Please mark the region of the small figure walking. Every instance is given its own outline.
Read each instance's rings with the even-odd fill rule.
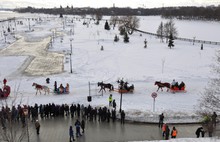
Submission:
[[[114,98],[113,103],[113,107],[116,111],[116,106],[117,106]]]
[[[125,118],[125,113],[123,109],[121,112],[121,124],[124,124]]]
[[[46,78],[46,83],[49,84],[50,82],[50,78]]]
[[[144,44],[144,48],[147,48],[147,40],[145,38],[144,42],[145,46]]]
[[[177,131],[175,127],[174,126],[171,132],[171,138],[176,138],[177,134]]]
[[[72,126],[70,126],[69,130],[70,142],[75,141],[74,136],[74,134]]]
[[[40,124],[38,120],[36,120],[35,125],[36,130],[37,134],[38,136],[39,134],[40,128]]]
[[[83,118],[81,122],[82,133],[84,133],[85,127],[85,122]]]
[[[54,90],[56,93],[58,88],[57,87],[57,82],[55,80],[54,85]]]
[[[75,123],[76,131],[76,137],[82,136],[80,131],[81,125],[80,121],[77,119]]]
[[[169,138],[170,130],[168,125],[166,125],[165,136],[165,140],[169,140]]]
[[[6,86],[7,81],[4,77],[3,83],[5,87],[5,84]]]
[[[110,94],[109,99],[109,106],[112,106],[112,94]]]
[[[216,112],[213,112],[212,118],[212,122],[213,126],[216,126],[216,120],[217,116]]]
[[[159,115],[159,123],[158,127],[161,128],[162,128],[164,119],[164,117],[163,113]]]

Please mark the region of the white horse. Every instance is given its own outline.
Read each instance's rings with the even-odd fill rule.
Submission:
[[[39,91],[41,95],[41,91],[42,89],[45,93],[45,96],[47,92],[49,95],[50,91],[49,87],[48,87],[44,85],[40,85],[36,83],[34,83],[31,85],[36,87],[34,88],[38,91],[36,91],[36,96]]]

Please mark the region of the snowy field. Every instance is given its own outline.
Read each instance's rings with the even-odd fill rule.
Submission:
[[[212,74],[210,66],[215,62],[215,53],[219,46],[209,45],[204,44],[204,50],[200,50],[201,44],[178,41],[174,41],[175,46],[173,49],[169,49],[166,43],[162,43],[155,37],[135,32],[130,38],[130,42],[125,44],[122,36],[119,36],[119,42],[114,42],[114,36],[119,34],[118,27],[109,31],[104,30],[105,20],[100,22],[100,25],[95,25],[93,20],[85,20],[68,16],[62,19],[51,15],[35,15],[27,14],[26,16],[17,14],[16,17],[20,17],[23,24],[19,24],[18,21],[5,22],[1,22],[0,29],[1,33],[0,38],[0,77],[1,85],[4,78],[8,79],[8,85],[12,87],[12,92],[8,99],[1,102],[10,104],[15,98],[17,103],[33,105],[36,103],[40,104],[51,103],[60,104],[65,103],[69,104],[74,103],[96,106],[108,106],[108,99],[110,92],[116,101],[118,111],[120,103],[120,95],[117,91],[100,93],[97,83],[101,81],[113,84],[116,89],[118,87],[117,80],[122,78],[135,86],[134,93],[123,94],[122,104],[122,108],[126,113],[126,118],[130,120],[148,122],[157,122],[159,113],[165,113],[165,122],[170,123],[174,123],[197,122],[198,101]],[[180,37],[202,39],[204,40],[219,41],[219,23],[215,22],[189,21],[180,21],[176,20],[175,22]],[[153,111],[153,99],[150,95],[157,90],[157,86],[153,85],[155,81],[170,82],[174,79],[179,82],[185,81],[187,93],[174,93],[163,91],[157,91],[158,95],[155,102],[155,111]],[[151,16],[149,17],[140,17],[140,29],[155,33],[161,21],[166,21],[157,16]],[[61,82],[64,86],[68,83],[70,84],[70,93],[66,95],[56,95],[52,92],[55,80],[60,86]],[[48,86],[51,90],[50,95],[35,95],[36,91],[32,86],[33,82]],[[89,94],[89,81],[91,84],[91,90],[92,102],[87,102],[87,97]],[[8,24],[13,28],[12,33],[3,34],[4,29],[6,32]],[[71,57],[73,74],[70,73],[70,60],[71,44],[72,46],[72,55]],[[13,13],[8,13],[0,12],[2,18],[13,15]],[[144,39],[148,40],[147,48],[144,48]],[[50,78],[50,84],[46,84],[46,78]],[[100,50],[102,45],[104,48],[103,52]],[[83,25],[84,21],[89,24]],[[204,30],[209,28],[209,32]],[[104,17],[106,20],[110,17]]]
[[[126,114],[126,119],[137,121],[150,122],[157,122],[159,113],[165,113],[165,122],[170,123],[177,123],[194,122],[198,121],[196,111],[199,110],[198,103],[201,93],[212,75],[210,66],[215,63],[215,53],[220,46],[204,45],[204,50],[200,50],[201,44],[178,41],[174,41],[175,47],[169,50],[166,43],[162,43],[155,37],[135,32],[130,38],[130,42],[126,44],[123,41],[123,37],[119,36],[120,40],[117,43],[113,41],[115,34],[119,35],[117,28],[108,31],[104,30],[104,20],[99,25],[95,25],[94,21],[86,20],[84,21],[90,24],[86,25],[82,24],[84,20],[71,17],[61,19],[50,15],[17,14],[5,12],[0,12],[1,19],[5,19],[9,17],[20,17],[23,24],[19,24],[18,21],[6,22],[1,22],[0,29],[0,84],[5,77],[12,89],[10,96],[5,100],[1,100],[1,104],[12,104],[13,100],[16,100],[16,104],[30,104],[28,105],[51,103],[60,104],[65,103],[69,104],[74,103],[96,106],[108,106],[108,98],[110,93],[116,101],[118,111],[120,102],[120,94],[117,92],[98,93],[99,89],[96,83],[101,81],[113,84],[116,89],[118,87],[117,80],[122,78],[135,86],[134,93],[123,94],[122,108]],[[180,37],[202,39],[220,42],[219,35],[219,22],[183,21],[179,21],[175,21]],[[150,95],[158,89],[154,84],[155,81],[170,82],[174,79],[179,82],[185,81],[187,93],[174,93],[163,91],[158,91],[155,106],[155,111],[153,111],[153,99]],[[157,16],[150,16],[148,17],[140,17],[141,20],[140,29],[146,31],[155,33],[161,21],[167,21]],[[53,92],[54,80],[63,85],[70,84],[70,94],[62,95],[55,95]],[[32,86],[33,82],[48,86],[51,90],[50,95],[35,95],[36,91]],[[185,139],[168,140],[171,142],[219,142],[219,140],[206,138],[200,139],[195,139],[189,138]],[[88,81],[91,83],[91,90],[92,102],[87,102],[87,97],[89,93]],[[7,25],[13,28],[11,34],[4,35],[2,31],[7,31]],[[73,74],[70,73],[70,60],[71,44],[72,46],[72,66]],[[146,38],[148,47],[144,49],[144,41]],[[50,84],[46,84],[45,78],[50,78]],[[104,48],[103,52],[100,50],[102,45]],[[103,17],[107,19],[110,17]]]

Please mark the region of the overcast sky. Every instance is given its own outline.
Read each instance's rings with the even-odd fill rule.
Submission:
[[[220,5],[220,0],[0,0],[0,8],[6,8],[25,7],[30,6],[38,8],[41,7],[49,8],[58,7],[61,5],[64,7],[73,5],[73,7],[92,7],[96,8],[103,7],[112,7],[114,3],[116,7],[125,7],[138,8],[136,7],[149,8],[160,7],[165,6],[163,7],[174,6],[195,6]]]

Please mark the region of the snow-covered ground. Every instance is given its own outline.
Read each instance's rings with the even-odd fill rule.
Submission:
[[[211,75],[211,70],[210,66],[215,62],[215,53],[219,46],[209,45],[204,45],[204,50],[200,50],[201,44],[178,41],[174,41],[175,47],[171,49],[168,48],[166,43],[162,43],[155,37],[135,32],[130,38],[130,42],[125,44],[121,35],[119,42],[114,42],[114,36],[119,34],[118,27],[109,31],[104,30],[105,21],[101,21],[99,25],[95,25],[93,20],[85,20],[68,16],[62,19],[51,15],[29,15],[24,17],[18,21],[2,22],[0,29],[1,33],[0,38],[0,81],[6,78],[12,89],[12,93],[6,101],[9,103],[16,98],[17,103],[27,104],[32,105],[36,103],[40,104],[51,103],[61,104],[62,103],[77,103],[94,106],[107,106],[110,92],[116,101],[118,110],[120,105],[120,95],[117,91],[100,93],[97,83],[101,81],[113,84],[116,89],[118,87],[117,80],[122,78],[135,86],[134,93],[123,94],[122,103],[122,108],[126,113],[126,118],[131,120],[149,122],[157,122],[159,113],[164,113],[166,123],[184,122],[193,122],[198,121],[196,111],[199,109],[197,105],[204,88],[207,84]],[[192,38],[192,36],[200,37],[205,40],[219,41],[218,37],[219,29],[219,23],[215,22],[198,22],[175,21],[180,37]],[[172,93],[164,91],[157,91],[158,95],[155,102],[155,111],[153,111],[153,99],[150,95],[157,90],[157,86],[153,85],[155,81],[170,82],[174,79],[179,82],[185,81],[187,93]],[[160,17],[153,17],[140,17],[141,21],[140,29],[155,33],[158,26],[161,21]],[[55,80],[59,85],[69,83],[71,92],[67,95],[56,95],[52,93]],[[48,86],[51,90],[50,95],[35,95],[36,91],[32,86],[33,82]],[[6,37],[2,32],[7,30],[8,25],[13,28],[12,35],[8,33]],[[89,94],[89,81],[91,84],[91,90],[92,102],[87,102],[87,97]],[[70,59],[71,45],[72,47],[72,67],[73,73],[70,73]],[[195,31],[195,27],[197,31],[211,30],[205,34]],[[50,78],[50,84],[46,84],[45,78]],[[147,39],[147,48],[144,48],[144,40]],[[90,24],[83,25],[84,21]],[[103,45],[104,51],[100,50]],[[19,24],[20,20],[24,24]],[[186,27],[184,30],[183,25]]]
[[[123,94],[122,108],[126,113],[126,119],[137,121],[152,122],[157,122],[159,113],[165,113],[165,122],[170,123],[180,122],[181,123],[198,121],[196,111],[200,109],[197,106],[200,95],[212,75],[210,66],[215,62],[215,53],[219,46],[208,45],[204,45],[204,50],[200,50],[201,44],[195,44],[179,41],[175,41],[175,48],[169,49],[165,43],[160,43],[158,39],[152,36],[136,33],[130,36],[130,42],[126,44],[123,41],[123,37],[119,36],[120,40],[117,43],[113,41],[115,34],[119,34],[117,28],[108,31],[104,30],[104,20],[98,26],[91,20],[85,20],[89,25],[82,25],[83,21],[72,17],[62,19],[49,15],[44,15],[18,14],[1,12],[0,14],[2,19],[9,17],[22,17],[23,25],[18,22],[1,22],[0,29],[0,79],[1,85],[4,78],[8,79],[8,84],[12,89],[11,95],[5,100],[1,100],[2,104],[11,104],[15,98],[17,103],[32,105],[36,103],[40,104],[51,103],[61,104],[62,103],[77,103],[94,106],[108,106],[108,98],[110,93],[116,101],[118,111],[120,103],[120,94],[116,92],[99,93],[99,88],[96,83],[102,81],[108,83],[112,83],[116,89],[118,87],[117,80],[122,78],[135,86],[134,93]],[[215,41],[219,41],[219,23],[215,22],[187,21],[175,21],[179,32],[180,37],[201,39]],[[155,81],[170,82],[174,79],[179,82],[185,81],[187,93],[172,93],[164,91],[159,91],[155,103],[155,111],[153,111],[153,99],[150,95],[158,89],[154,84]],[[46,85],[53,90],[54,80],[63,85],[70,84],[70,94],[66,95],[56,95],[51,92],[49,95],[35,95],[36,91],[32,86],[33,82]],[[140,29],[151,32],[155,32],[162,19],[156,16],[151,17],[141,17],[141,22]],[[217,142],[220,140],[207,138],[197,139],[187,138],[189,139],[182,139],[168,140],[172,142]],[[89,93],[88,81],[91,83],[91,90],[92,102],[87,102],[87,97]],[[72,46],[72,66],[73,74],[70,73],[70,60],[71,44]],[[7,31],[8,25],[13,28],[12,34],[8,33],[4,35],[3,31]],[[148,40],[147,49],[144,48],[144,39]],[[45,78],[50,78],[50,84],[46,84]],[[100,50],[102,45],[104,48],[103,52]],[[210,31],[203,31],[208,28]]]

